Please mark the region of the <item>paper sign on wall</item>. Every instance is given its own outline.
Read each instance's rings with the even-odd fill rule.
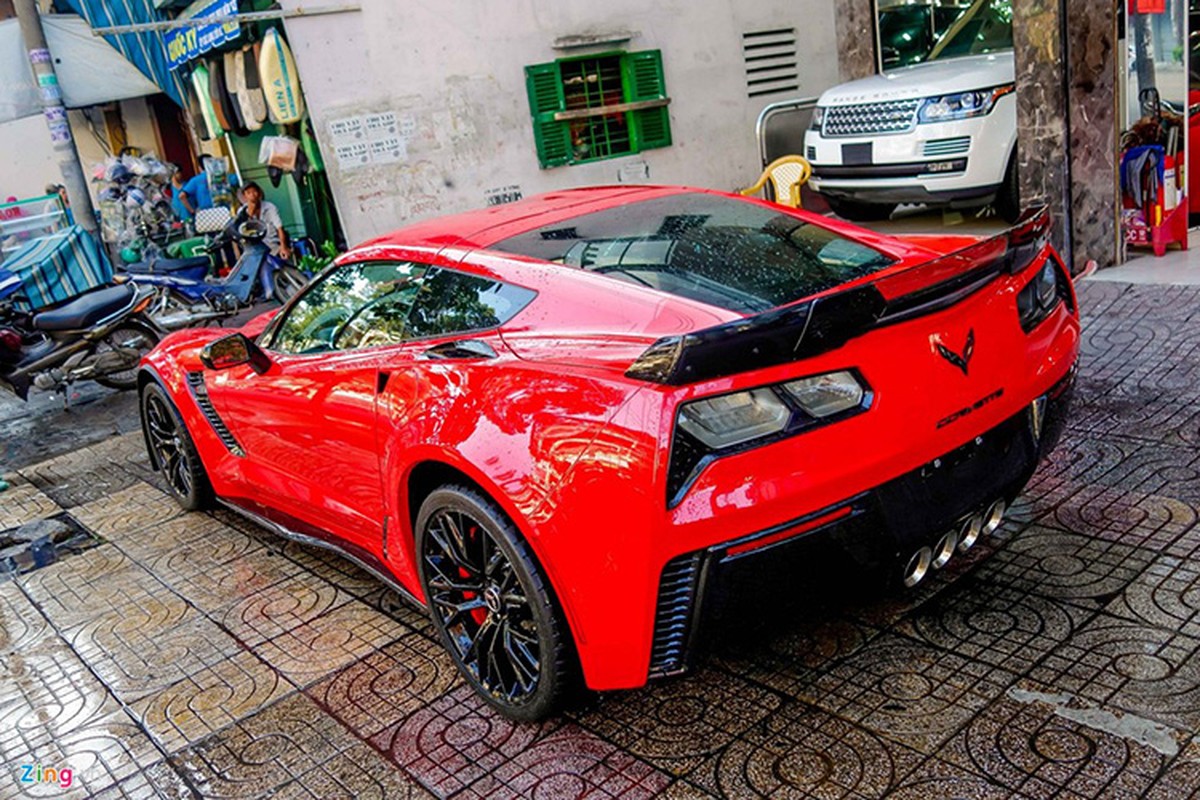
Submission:
[[[408,136],[403,133],[406,118],[411,120],[411,126],[414,130],[417,122],[409,117],[401,118],[394,110],[357,116],[353,116],[332,120],[328,123],[339,168],[351,169],[374,164],[389,164],[405,161],[408,157],[407,148]]]
[[[396,112],[388,112],[367,115],[365,119],[365,125],[368,136],[372,138],[383,136],[394,137],[399,134],[399,126]]]
[[[370,163],[370,148],[367,142],[358,142],[350,144],[335,146],[335,155],[340,168],[344,169],[362,166]]]
[[[485,190],[485,201],[488,206],[495,206],[520,201],[523,197],[523,193],[520,185],[510,185]]]
[[[398,137],[389,137],[377,140],[370,141],[371,160],[375,163],[393,163],[401,161],[407,158],[406,141]]]
[[[329,124],[330,133],[335,140],[360,140],[366,137],[366,128],[362,117],[348,117],[343,119],[332,120]]]

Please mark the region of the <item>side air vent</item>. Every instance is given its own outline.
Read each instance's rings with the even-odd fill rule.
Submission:
[[[698,595],[703,553],[690,553],[674,558],[664,566],[660,584],[649,673],[652,678],[678,673],[684,670],[687,664],[687,648],[692,626],[692,619]]]
[[[926,141],[923,146],[923,156],[927,158],[935,158],[961,154],[969,152],[971,143],[971,136],[946,139]]]
[[[787,28],[743,33],[743,48],[748,97],[752,98],[760,96],[784,92],[797,92],[799,88],[798,65],[795,28]]]
[[[217,413],[208,395],[202,372],[189,372],[186,379],[189,389],[199,408],[229,452],[243,458],[246,454],[231,432]]]

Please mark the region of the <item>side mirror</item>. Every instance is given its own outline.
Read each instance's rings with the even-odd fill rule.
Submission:
[[[256,344],[241,333],[235,333],[208,343],[200,352],[200,360],[207,369],[220,370],[244,364],[248,364],[257,374],[264,374],[270,367],[270,358]]]

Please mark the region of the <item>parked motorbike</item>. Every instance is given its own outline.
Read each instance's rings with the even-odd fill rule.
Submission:
[[[284,304],[308,282],[308,276],[272,254],[264,242],[269,228],[259,220],[238,216],[206,248],[211,255],[231,241],[240,241],[244,250],[229,274],[223,277],[210,276],[211,259],[207,257],[172,259],[160,258],[124,265],[125,272],[138,283],[157,287],[158,291],[149,315],[164,329],[171,330],[203,324],[233,315],[261,300],[274,299]]]
[[[123,390],[136,388],[139,360],[159,342],[159,328],[143,314],[154,298],[154,290],[130,282],[90,291],[54,308],[32,312],[16,310],[11,297],[0,300],[0,382],[23,400],[27,400],[31,386],[44,390],[63,390],[74,381],[93,380],[107,387]]]

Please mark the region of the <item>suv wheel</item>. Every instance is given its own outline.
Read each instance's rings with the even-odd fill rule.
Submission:
[[[1011,224],[1016,222],[1021,212],[1019,182],[1016,153],[1010,156],[1004,179],[998,192],[995,204],[996,211],[1002,219]]]

